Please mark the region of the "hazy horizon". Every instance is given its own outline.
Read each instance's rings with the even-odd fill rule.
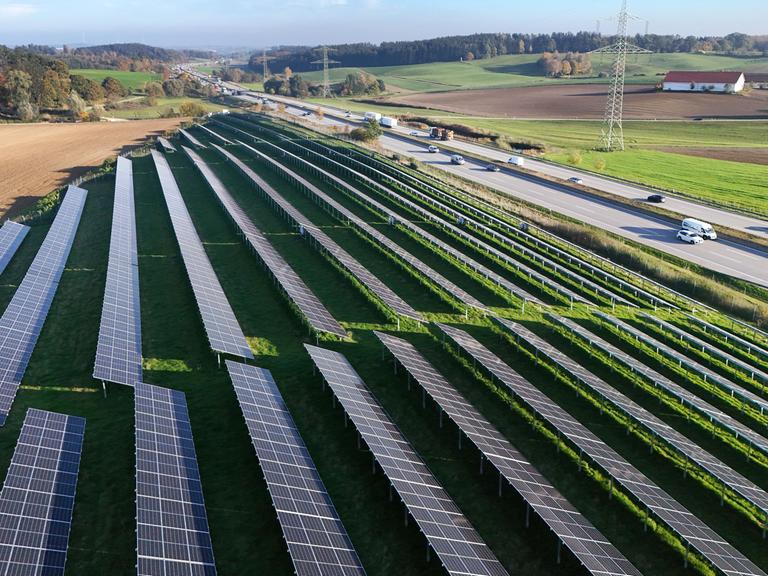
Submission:
[[[42,0],[29,2],[0,2],[0,44],[94,45],[110,43],[139,42],[162,47],[187,48],[255,48],[278,45],[313,45],[422,39],[479,32],[512,32],[531,33],[595,31],[599,18],[601,32],[612,35],[617,23],[609,18],[619,9],[620,0],[596,0],[586,8],[559,0],[520,9],[511,7],[501,0],[486,0],[472,5],[456,0],[443,0],[438,6],[394,0],[234,0],[226,11],[221,5],[197,0],[171,0],[160,4],[146,0],[75,0],[65,3]],[[768,10],[762,0],[742,0],[724,5],[713,0],[683,1],[672,4],[658,0],[648,0],[629,7],[640,19],[631,24],[630,33],[643,33],[648,20],[650,33],[686,36],[725,35],[732,32],[763,35]]]

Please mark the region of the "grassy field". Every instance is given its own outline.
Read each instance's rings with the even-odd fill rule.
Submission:
[[[148,82],[162,82],[162,75],[151,72],[137,72],[101,69],[72,69],[69,73],[80,75],[100,83],[107,77],[111,76],[115,78],[132,91],[143,90],[144,84]]]
[[[160,118],[162,114],[171,109],[178,112],[180,105],[186,102],[193,101],[200,104],[209,112],[217,112],[227,107],[216,103],[201,99],[186,97],[165,97],[157,99],[157,104],[154,106],[144,106],[137,108],[110,110],[105,111],[105,116],[126,119],[145,119]]]
[[[412,65],[364,68],[366,71],[380,78],[389,86],[403,90],[418,92],[486,88],[531,86],[543,84],[604,82],[608,80],[597,76],[602,72],[608,73],[612,63],[610,57],[596,55],[592,57],[594,73],[590,76],[568,79],[555,79],[542,76],[535,63],[541,55],[508,55],[468,62],[444,62]],[[628,83],[655,83],[661,80],[659,75],[673,69],[694,70],[737,70],[757,72],[768,72],[768,58],[753,58],[747,59],[724,56],[693,54],[653,54],[629,56],[627,67]],[[332,82],[342,81],[346,75],[360,69],[340,67],[331,71]],[[306,78],[316,82],[322,82],[322,71],[300,73]]]

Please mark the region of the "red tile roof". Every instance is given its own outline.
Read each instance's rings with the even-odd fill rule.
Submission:
[[[690,71],[672,71],[667,73],[664,82],[687,83],[692,82],[696,83],[717,84],[735,84],[742,77],[742,72],[712,72]]]

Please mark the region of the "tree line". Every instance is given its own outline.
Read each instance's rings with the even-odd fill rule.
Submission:
[[[294,74],[290,67],[286,67],[282,74],[270,76],[263,84],[265,93],[299,98],[316,97],[321,96],[323,88],[320,84],[307,82],[300,74]],[[381,94],[386,88],[383,81],[364,71],[359,71],[348,74],[342,82],[335,83],[330,87],[332,95],[339,96],[360,96],[364,95],[373,96]]]
[[[481,59],[510,54],[570,53],[585,53],[611,44],[616,40],[615,36],[583,31],[574,33],[529,34],[509,33],[477,34],[412,41],[384,42],[380,44],[364,43],[344,44],[331,46],[334,59],[341,61],[343,66],[356,67],[369,67],[419,64],[433,62]],[[768,36],[750,36],[739,32],[722,37],[709,36],[705,37],[648,34],[638,35],[631,39],[633,43],[653,52],[714,52],[731,54],[768,53]],[[276,48],[268,52],[269,66],[276,71],[288,67],[298,72],[318,70],[320,65],[313,63],[319,59],[319,49],[305,46],[289,46]],[[262,70],[262,54],[252,54],[248,66],[254,70]]]

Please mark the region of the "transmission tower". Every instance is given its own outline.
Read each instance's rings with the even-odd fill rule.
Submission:
[[[628,13],[627,0],[622,0],[622,7],[618,17],[618,28],[616,42],[612,45],[592,51],[592,53],[602,53],[615,54],[616,57],[614,61],[599,148],[606,151],[624,150],[623,120],[623,107],[625,80],[627,54],[643,54],[652,52],[629,43],[628,38],[628,24],[630,19],[636,19]]]
[[[329,65],[334,64],[340,64],[340,62],[334,60],[330,60],[328,55],[330,51],[334,51],[326,46],[322,46],[322,59],[320,60],[313,61],[312,64],[323,64],[323,98],[329,98],[331,93],[330,86]]]
[[[266,81],[269,75],[269,71],[268,62],[271,60],[275,59],[275,57],[267,57],[267,49],[263,47],[261,60],[262,66],[262,73],[263,81]]]

